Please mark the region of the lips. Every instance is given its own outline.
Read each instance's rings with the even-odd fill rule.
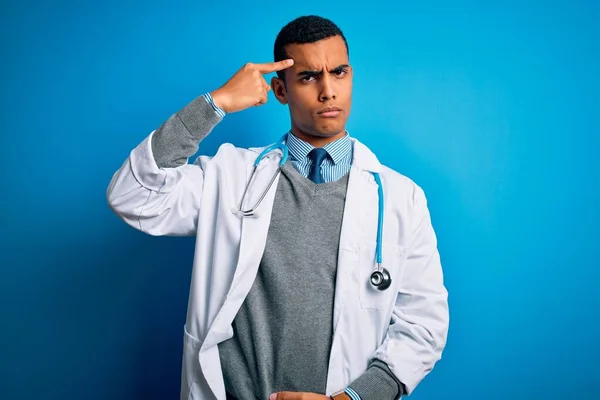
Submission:
[[[338,116],[342,111],[342,109],[338,107],[328,107],[320,110],[317,113],[319,116],[327,118],[334,118]]]

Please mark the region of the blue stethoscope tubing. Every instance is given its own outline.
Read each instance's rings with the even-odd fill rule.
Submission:
[[[257,157],[253,165],[253,169],[249,180],[245,187],[238,209],[232,209],[234,213],[244,217],[250,217],[254,215],[257,209],[270,189],[284,164],[288,161],[289,153],[288,148],[286,144],[287,134],[285,134],[280,140],[264,149]],[[264,191],[254,206],[247,210],[242,209],[246,194],[252,182],[259,164],[264,157],[269,153],[279,149],[282,153],[278,168]],[[382,291],[387,289],[391,284],[391,277],[388,271],[383,267],[382,258],[382,243],[384,204],[384,196],[382,184],[379,174],[375,172],[372,172],[378,187],[378,219],[376,245],[376,259],[377,269],[373,271],[370,277],[371,284],[377,289]]]
[[[288,148],[285,143],[287,137],[287,133],[277,142],[269,146],[261,152],[254,162],[252,172],[249,180],[245,187],[238,209],[233,209],[232,212],[241,216],[246,217],[254,216],[256,210],[261,203],[273,184],[281,169],[288,159]],[[254,178],[258,166],[261,160],[270,152],[275,150],[280,150],[282,154],[279,164],[278,169],[271,179],[268,185],[254,206],[249,209],[245,210],[242,209],[246,194]]]

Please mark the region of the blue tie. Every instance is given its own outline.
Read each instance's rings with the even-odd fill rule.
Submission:
[[[325,183],[321,173],[321,167],[323,162],[326,158],[328,154],[326,150],[322,148],[314,148],[308,155],[312,163],[308,176],[309,179],[315,183]]]

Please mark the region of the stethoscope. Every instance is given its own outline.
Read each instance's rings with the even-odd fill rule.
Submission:
[[[282,167],[288,161],[288,148],[286,144],[287,134],[285,134],[279,141],[266,148],[259,154],[254,163],[252,172],[249,180],[245,187],[239,206],[232,209],[232,212],[242,217],[252,217],[270,189],[277,177],[281,172]],[[280,150],[282,154],[277,170],[271,179],[267,187],[257,201],[256,204],[249,209],[243,210],[244,201],[249,188],[253,181],[258,166],[263,158],[269,153],[276,150]],[[382,266],[382,242],[383,220],[384,197],[381,180],[378,173],[372,172],[375,180],[378,186],[378,220],[376,250],[376,261],[377,267],[370,276],[370,283],[377,289],[381,291],[385,290],[390,287],[392,280],[388,270]]]

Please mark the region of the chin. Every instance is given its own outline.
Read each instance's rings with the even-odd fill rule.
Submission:
[[[345,130],[343,125],[339,124],[334,124],[336,125],[331,124],[333,125],[323,126],[319,126],[315,127],[315,132],[318,136],[325,137],[329,137],[334,136]]]

